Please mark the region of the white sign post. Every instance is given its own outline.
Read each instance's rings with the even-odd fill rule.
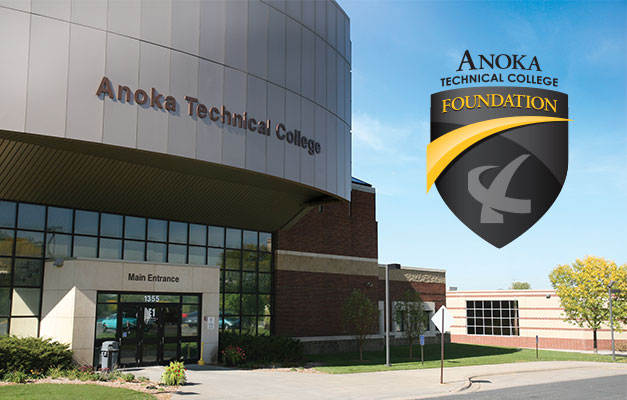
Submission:
[[[441,332],[441,368],[440,383],[443,384],[443,372],[444,350],[444,333],[450,330],[453,320],[453,318],[444,305],[440,307],[440,308],[432,318],[431,320],[439,331]]]

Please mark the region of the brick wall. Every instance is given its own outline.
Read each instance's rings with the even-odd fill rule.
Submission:
[[[351,190],[351,204],[338,202],[323,205],[321,213],[319,207],[315,207],[289,230],[281,230],[276,234],[277,244],[276,249],[325,254],[340,255],[376,259],[378,258],[377,245],[377,223],[375,219],[375,194],[358,190]]]
[[[535,348],[535,337],[497,336],[454,335],[451,335],[451,341],[455,343],[462,343],[509,347],[530,348]],[[572,350],[593,351],[593,339],[550,338],[546,338],[540,337],[538,347],[544,349],[561,349]],[[611,340],[599,339],[597,343],[600,350],[611,350]],[[627,346],[627,341],[623,341],[617,340],[616,345],[620,343]]]
[[[310,336],[331,336],[348,334],[342,323],[342,305],[344,300],[355,288],[359,288],[375,302],[377,298],[378,289],[376,276],[372,276],[305,272],[280,270],[276,272],[275,316],[274,320],[275,328],[275,334],[295,337]],[[374,284],[372,288],[367,287],[369,282]]]
[[[322,273],[281,270],[276,270],[275,319],[275,334],[298,337],[307,336],[332,336],[348,334],[342,322],[342,307],[344,299],[356,288],[362,290],[373,302],[383,301],[385,297],[385,281],[375,276]],[[445,284],[433,283],[390,281],[390,297],[391,301],[399,300],[406,289],[417,290],[421,294],[423,301],[435,302],[437,309],[445,303]]]

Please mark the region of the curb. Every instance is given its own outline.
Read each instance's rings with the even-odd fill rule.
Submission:
[[[587,366],[571,366],[573,367],[564,366],[562,367],[550,368],[537,369],[524,371],[515,371],[498,373],[494,373],[478,375],[467,376],[463,385],[457,388],[453,389],[448,392],[453,393],[459,393],[464,392],[469,393],[474,392],[480,389],[481,383],[472,381],[475,379],[493,376],[499,376],[516,374],[527,373],[554,371],[574,369],[587,368]]]

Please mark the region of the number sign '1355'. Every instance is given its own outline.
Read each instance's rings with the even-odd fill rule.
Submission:
[[[144,297],[144,301],[147,302],[159,302],[159,295],[145,295]]]

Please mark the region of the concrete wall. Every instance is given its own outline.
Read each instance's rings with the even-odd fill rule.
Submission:
[[[66,0],[53,1],[29,0],[0,0],[0,58],[5,60],[0,78],[0,131],[18,132],[106,144],[193,159],[271,175],[322,190],[346,199],[350,198],[351,144],[351,49],[348,18],[334,1],[214,1]],[[322,152],[312,155],[307,150],[279,139],[273,131],[265,135],[188,113],[186,96],[193,97],[209,108],[225,106],[230,113],[247,114],[258,121],[271,120],[273,127],[282,122],[289,131],[299,130],[303,135],[320,143]],[[135,93],[141,89],[151,96],[152,89],[163,96],[160,102],[143,104],[136,98],[126,101],[119,95],[118,85],[126,86]],[[106,75],[115,90],[114,99],[95,93]],[[166,110],[162,103],[168,95],[176,99],[176,110]]]
[[[447,292],[447,306],[454,318],[454,322],[451,332],[453,342],[516,347],[535,347],[535,336],[539,335],[539,347],[551,349],[593,350],[593,334],[592,330],[579,327],[565,321],[559,297],[551,290],[502,290],[500,291],[459,291]],[[520,336],[467,335],[466,326],[466,300],[517,300],[519,305],[519,316]],[[597,333],[599,349],[611,349],[610,326],[604,326]],[[615,331],[615,340],[627,344],[627,332],[619,333]]]
[[[215,267],[197,267],[144,263],[132,263],[116,261],[81,259],[79,260],[66,260],[61,267],[54,266],[52,262],[46,262],[45,266],[40,331],[40,336],[71,344],[75,359],[79,364],[92,364],[96,317],[96,299],[97,291],[144,291],[154,293],[166,292],[181,293],[202,293],[202,317],[213,317],[218,321],[219,268]],[[206,324],[202,324],[203,318],[198,317],[202,327],[201,334],[201,341],[204,345],[203,359],[208,360],[216,360],[218,345],[218,327],[217,322],[214,330],[208,331]],[[178,283],[168,282],[143,282],[131,281],[127,279],[129,273],[176,275],[181,279]]]

